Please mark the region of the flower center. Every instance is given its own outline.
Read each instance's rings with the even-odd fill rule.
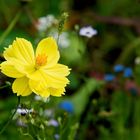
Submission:
[[[38,54],[36,58],[36,66],[39,67],[37,66],[42,66],[46,64],[47,62],[47,56],[44,54]]]

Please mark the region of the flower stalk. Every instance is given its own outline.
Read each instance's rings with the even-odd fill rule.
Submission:
[[[0,131],[0,135],[3,133],[12,120],[17,111],[18,107],[20,103],[20,96],[18,96],[18,99],[17,104],[15,110],[12,115],[11,115],[9,119],[2,129]]]
[[[62,13],[58,26],[58,34],[57,43],[58,45],[60,34],[62,33],[64,26],[65,23],[68,17],[68,13],[64,12],[65,13]]]
[[[0,46],[6,37],[11,31],[14,27],[18,20],[21,14],[21,10],[19,10],[19,13],[18,11],[16,15],[8,27],[2,35],[1,34],[0,41]]]

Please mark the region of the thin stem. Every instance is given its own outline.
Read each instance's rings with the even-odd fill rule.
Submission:
[[[36,30],[37,26],[36,28],[36,22],[30,10],[26,5],[24,8],[24,10],[27,14],[27,15],[29,18],[32,24],[35,28]]]
[[[13,28],[17,22],[21,14],[21,9],[16,15],[8,27],[2,35],[1,35],[0,39],[0,43],[1,45],[3,41]]]
[[[12,120],[14,116],[15,115],[17,110],[20,103],[20,96],[18,96],[18,100],[15,111],[13,113],[10,117],[9,119],[2,129],[1,128],[0,135],[5,131],[5,130]]]
[[[128,63],[131,58],[132,57],[128,57],[130,56],[134,53],[136,52],[134,52],[136,48],[140,45],[140,38],[139,37],[137,38],[133,41],[131,41],[133,42],[128,44],[130,45],[127,45],[120,55],[119,56],[119,57],[116,61],[115,63],[117,64],[121,63],[122,64],[128,64]]]
[[[59,43],[60,33],[61,32],[58,32],[57,43],[58,44]]]
[[[8,87],[10,85],[3,85],[5,86],[1,86],[0,89],[2,89]]]

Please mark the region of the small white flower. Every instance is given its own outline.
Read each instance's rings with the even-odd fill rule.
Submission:
[[[54,110],[52,109],[45,109],[44,112],[44,116],[49,117],[53,117],[54,115]]]
[[[33,112],[33,109],[28,109],[22,108],[18,108],[17,111],[18,114],[25,115]]]
[[[79,33],[81,36],[85,36],[89,38],[90,38],[95,35],[97,34],[97,30],[91,27],[92,26],[86,26],[88,27],[84,27],[80,29]]]
[[[46,16],[47,23],[47,27],[51,27],[53,25],[51,24],[56,24],[58,22],[56,18],[52,15],[47,15],[49,16]]]
[[[46,17],[40,17],[38,20],[38,22],[36,26],[39,32],[40,31],[45,31],[47,28],[46,24],[47,26],[47,22]]]
[[[70,43],[68,33],[64,32],[60,35],[60,36],[58,44],[61,48],[65,48],[69,47]]]
[[[39,32],[40,31],[41,32],[46,30],[52,26],[52,25],[57,23],[57,19],[52,15],[47,15],[49,16],[41,17],[38,19],[38,22],[36,26]]]
[[[61,48],[66,48],[70,46],[69,34],[66,32],[62,32],[59,37],[58,46]],[[57,31],[55,31],[51,33],[50,36],[53,36],[57,41],[58,35]]]
[[[42,98],[41,96],[35,95],[34,99],[37,101],[48,102],[49,102],[50,98],[49,97],[47,98]]]
[[[135,62],[135,64],[139,65],[140,63],[140,57],[136,57]]]

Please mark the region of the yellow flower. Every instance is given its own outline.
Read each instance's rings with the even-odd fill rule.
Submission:
[[[12,85],[12,89],[15,94],[16,92],[18,97],[20,95],[23,96],[27,96],[34,92],[34,93],[43,97],[49,97],[50,95],[55,96],[60,96],[64,94],[66,85],[69,83],[69,80],[65,77],[69,75],[69,73],[70,69],[66,66],[58,63],[60,56],[56,42],[51,36],[40,41],[36,49],[35,54],[32,45],[30,42],[22,38],[16,38],[16,40],[14,40],[12,45],[11,45],[5,50],[3,55],[6,60],[2,63],[1,64],[1,72],[10,77],[15,78],[16,78]]]

